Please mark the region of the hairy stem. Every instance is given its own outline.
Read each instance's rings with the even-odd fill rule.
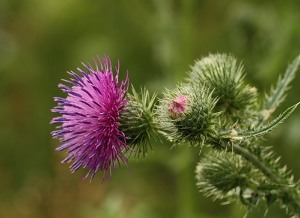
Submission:
[[[282,199],[284,204],[292,208],[295,213],[300,213],[300,206],[299,197],[294,196],[297,194],[297,193],[290,189],[289,188],[290,184],[284,184],[285,182],[281,179],[280,175],[276,175],[272,169],[265,165],[263,161],[259,159],[256,155],[252,154],[249,150],[240,146],[236,144],[232,144],[231,150],[232,148],[235,153],[236,153],[240,155],[250,162],[260,170],[267,177],[275,183],[278,184],[282,185],[282,188],[281,193],[289,199],[289,201],[285,201]]]
[[[258,157],[254,155],[246,149],[236,144],[232,144],[232,147],[235,152],[241,155],[259,169],[269,178],[274,182],[278,184],[282,183],[281,182],[281,179],[276,176],[270,168],[269,168],[260,161]]]

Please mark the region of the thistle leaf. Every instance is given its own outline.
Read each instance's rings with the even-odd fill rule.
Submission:
[[[283,76],[280,76],[276,85],[275,88],[271,88],[270,94],[266,95],[264,103],[264,109],[262,110],[270,111],[271,114],[284,100],[286,96],[287,91],[289,90],[289,86],[291,82],[294,78],[300,64],[300,55],[293,60],[292,64],[289,65]]]
[[[260,136],[270,132],[273,130],[286,119],[290,116],[300,103],[300,102],[299,102],[294,105],[290,107],[287,109],[275,119],[271,122],[266,125],[264,125],[257,129],[244,131],[229,131],[221,133],[222,138],[240,139],[252,137]]]

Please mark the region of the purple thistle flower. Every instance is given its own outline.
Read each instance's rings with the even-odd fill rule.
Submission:
[[[73,72],[67,72],[73,77],[69,80],[62,80],[70,84],[70,88],[62,83],[57,86],[68,95],[66,98],[55,97],[54,99],[57,104],[51,111],[60,114],[60,116],[52,119],[51,124],[59,123],[58,129],[51,133],[54,138],[58,138],[62,144],[55,151],[67,150],[68,155],[61,163],[72,162],[70,168],[72,173],[81,168],[88,168],[89,170],[84,178],[87,178],[90,174],[91,180],[99,170],[103,172],[103,181],[109,172],[109,176],[117,164],[123,163],[127,166],[127,159],[124,154],[130,149],[126,142],[126,136],[119,128],[119,120],[124,108],[128,102],[126,96],[128,88],[128,76],[119,84],[118,78],[119,74],[119,64],[116,68],[116,74],[114,75],[109,57],[105,56],[102,60],[98,57],[100,64],[101,70],[96,63],[96,70],[90,66],[83,64],[87,71],[87,73],[79,68],[76,69],[82,74],[80,76]]]

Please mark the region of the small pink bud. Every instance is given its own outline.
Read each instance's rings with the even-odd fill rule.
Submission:
[[[189,101],[187,97],[183,96],[177,96],[176,98],[172,100],[170,104],[168,109],[172,117],[178,117],[184,113],[187,109],[187,105]]]

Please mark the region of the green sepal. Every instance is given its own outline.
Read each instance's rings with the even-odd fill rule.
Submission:
[[[127,96],[129,100],[121,115],[120,123],[120,127],[123,132],[127,138],[127,144],[133,148],[133,153],[138,157],[141,153],[144,157],[146,155],[149,149],[152,149],[150,142],[152,138],[157,139],[158,136],[157,131],[157,125],[154,120],[155,114],[154,108],[156,100],[156,93],[151,96],[146,88],[141,88],[140,92],[139,94],[132,85],[131,93],[128,93]]]

